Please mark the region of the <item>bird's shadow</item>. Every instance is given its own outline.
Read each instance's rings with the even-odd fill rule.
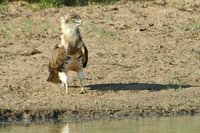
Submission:
[[[98,84],[88,85],[87,87],[91,88],[89,89],[91,90],[106,91],[110,91],[110,90],[114,91],[127,90],[150,90],[155,91],[171,89],[177,89],[186,88],[195,87],[192,85],[187,85],[171,84],[160,84],[154,83],[156,84],[152,83],[125,83],[127,84],[119,83],[107,83],[103,84]]]

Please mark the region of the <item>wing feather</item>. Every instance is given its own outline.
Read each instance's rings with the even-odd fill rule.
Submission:
[[[85,68],[87,66],[88,58],[88,50],[86,46],[84,44],[82,49],[83,55],[83,67]]]
[[[48,78],[47,81],[57,83],[61,82],[59,81],[58,72],[62,70],[61,69],[66,57],[66,53],[67,55],[65,48],[63,47],[58,47],[58,45],[56,45],[53,50],[52,52],[52,56],[49,62],[49,71],[50,73]]]
[[[49,67],[51,68],[55,68],[59,70],[60,70],[61,67],[64,62],[65,59],[67,54],[65,48],[63,47],[59,47],[56,45],[53,50],[52,55],[52,57],[49,63]]]

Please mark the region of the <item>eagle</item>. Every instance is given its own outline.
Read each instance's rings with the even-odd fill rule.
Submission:
[[[83,68],[87,67],[88,57],[88,51],[86,46],[82,39],[80,32],[79,27],[82,23],[81,17],[78,15],[73,13],[71,14],[67,14],[63,16],[60,18],[61,24],[61,33],[62,31],[61,37],[61,41],[60,43],[55,45],[52,52],[52,56],[49,62],[48,69],[49,67],[49,76],[47,80],[47,81],[55,83],[62,83],[62,86],[64,86],[66,90],[66,94],[68,94],[69,93],[68,88],[68,71],[73,71],[77,72],[78,77],[80,81],[81,87],[81,94],[86,93],[87,93],[83,86],[83,81],[84,77]]]

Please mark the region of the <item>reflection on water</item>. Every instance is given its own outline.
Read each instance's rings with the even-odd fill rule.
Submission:
[[[186,116],[182,117],[177,117],[147,118],[141,118],[123,119],[101,120],[96,121],[74,122],[67,123],[65,122],[56,122],[52,121],[46,122],[34,122],[26,124],[22,123],[0,123],[0,133],[200,133],[200,116]]]
[[[67,124],[63,126],[61,133],[69,133],[69,124],[67,122]]]

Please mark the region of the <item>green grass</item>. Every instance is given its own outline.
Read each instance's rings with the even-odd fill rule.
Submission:
[[[4,0],[4,1],[0,3],[0,13],[4,13],[8,11],[9,7],[8,4],[10,3],[6,0]]]
[[[194,22],[192,26],[193,28],[194,29],[200,30],[200,22],[196,22],[195,24]]]
[[[109,14],[110,15],[106,15],[106,19],[109,21],[113,21],[113,16]]]
[[[64,6],[63,1],[65,0],[26,0],[28,1],[27,6],[28,7],[33,10],[39,10],[49,8],[59,8]]]
[[[103,28],[98,28],[97,31],[98,34],[100,39],[107,35],[107,31]]]
[[[176,29],[183,31],[189,30],[193,29],[191,30],[200,30],[200,22],[196,21],[198,22],[188,23],[180,23],[175,25]]]
[[[189,25],[187,24],[178,24],[176,25],[177,29],[184,31],[188,30],[189,29]]]
[[[37,9],[54,8],[58,8],[66,6],[81,6],[88,5],[101,4],[105,5],[108,4],[112,4],[118,1],[119,0],[23,0],[28,2],[28,6],[33,9]],[[9,10],[8,9],[8,4],[11,0],[0,0],[0,12],[5,11]],[[12,0],[13,1],[15,0]]]
[[[179,0],[181,1],[177,1],[173,2],[171,6],[173,7],[171,8],[179,9],[183,8],[185,5],[185,4],[184,0]]]
[[[31,34],[32,33],[33,21],[29,20],[31,19],[26,19],[23,24],[23,27],[25,34]]]
[[[64,0],[64,5],[73,6],[80,6],[87,5],[102,4],[112,4],[118,1],[119,0]]]
[[[3,35],[4,36],[6,40],[11,40],[13,37],[13,35],[11,31],[8,30],[4,32]]]
[[[11,21],[7,22],[7,24],[3,26],[0,23],[0,32],[1,30],[4,32],[2,32],[4,40],[8,42],[9,41],[15,39],[16,39],[16,35],[22,36],[26,36],[39,35],[37,34],[44,35],[51,34],[51,35],[56,32],[59,32],[57,28],[55,28],[55,27],[52,23],[45,20],[38,21],[28,18],[27,18],[22,21],[16,23],[16,22]]]

